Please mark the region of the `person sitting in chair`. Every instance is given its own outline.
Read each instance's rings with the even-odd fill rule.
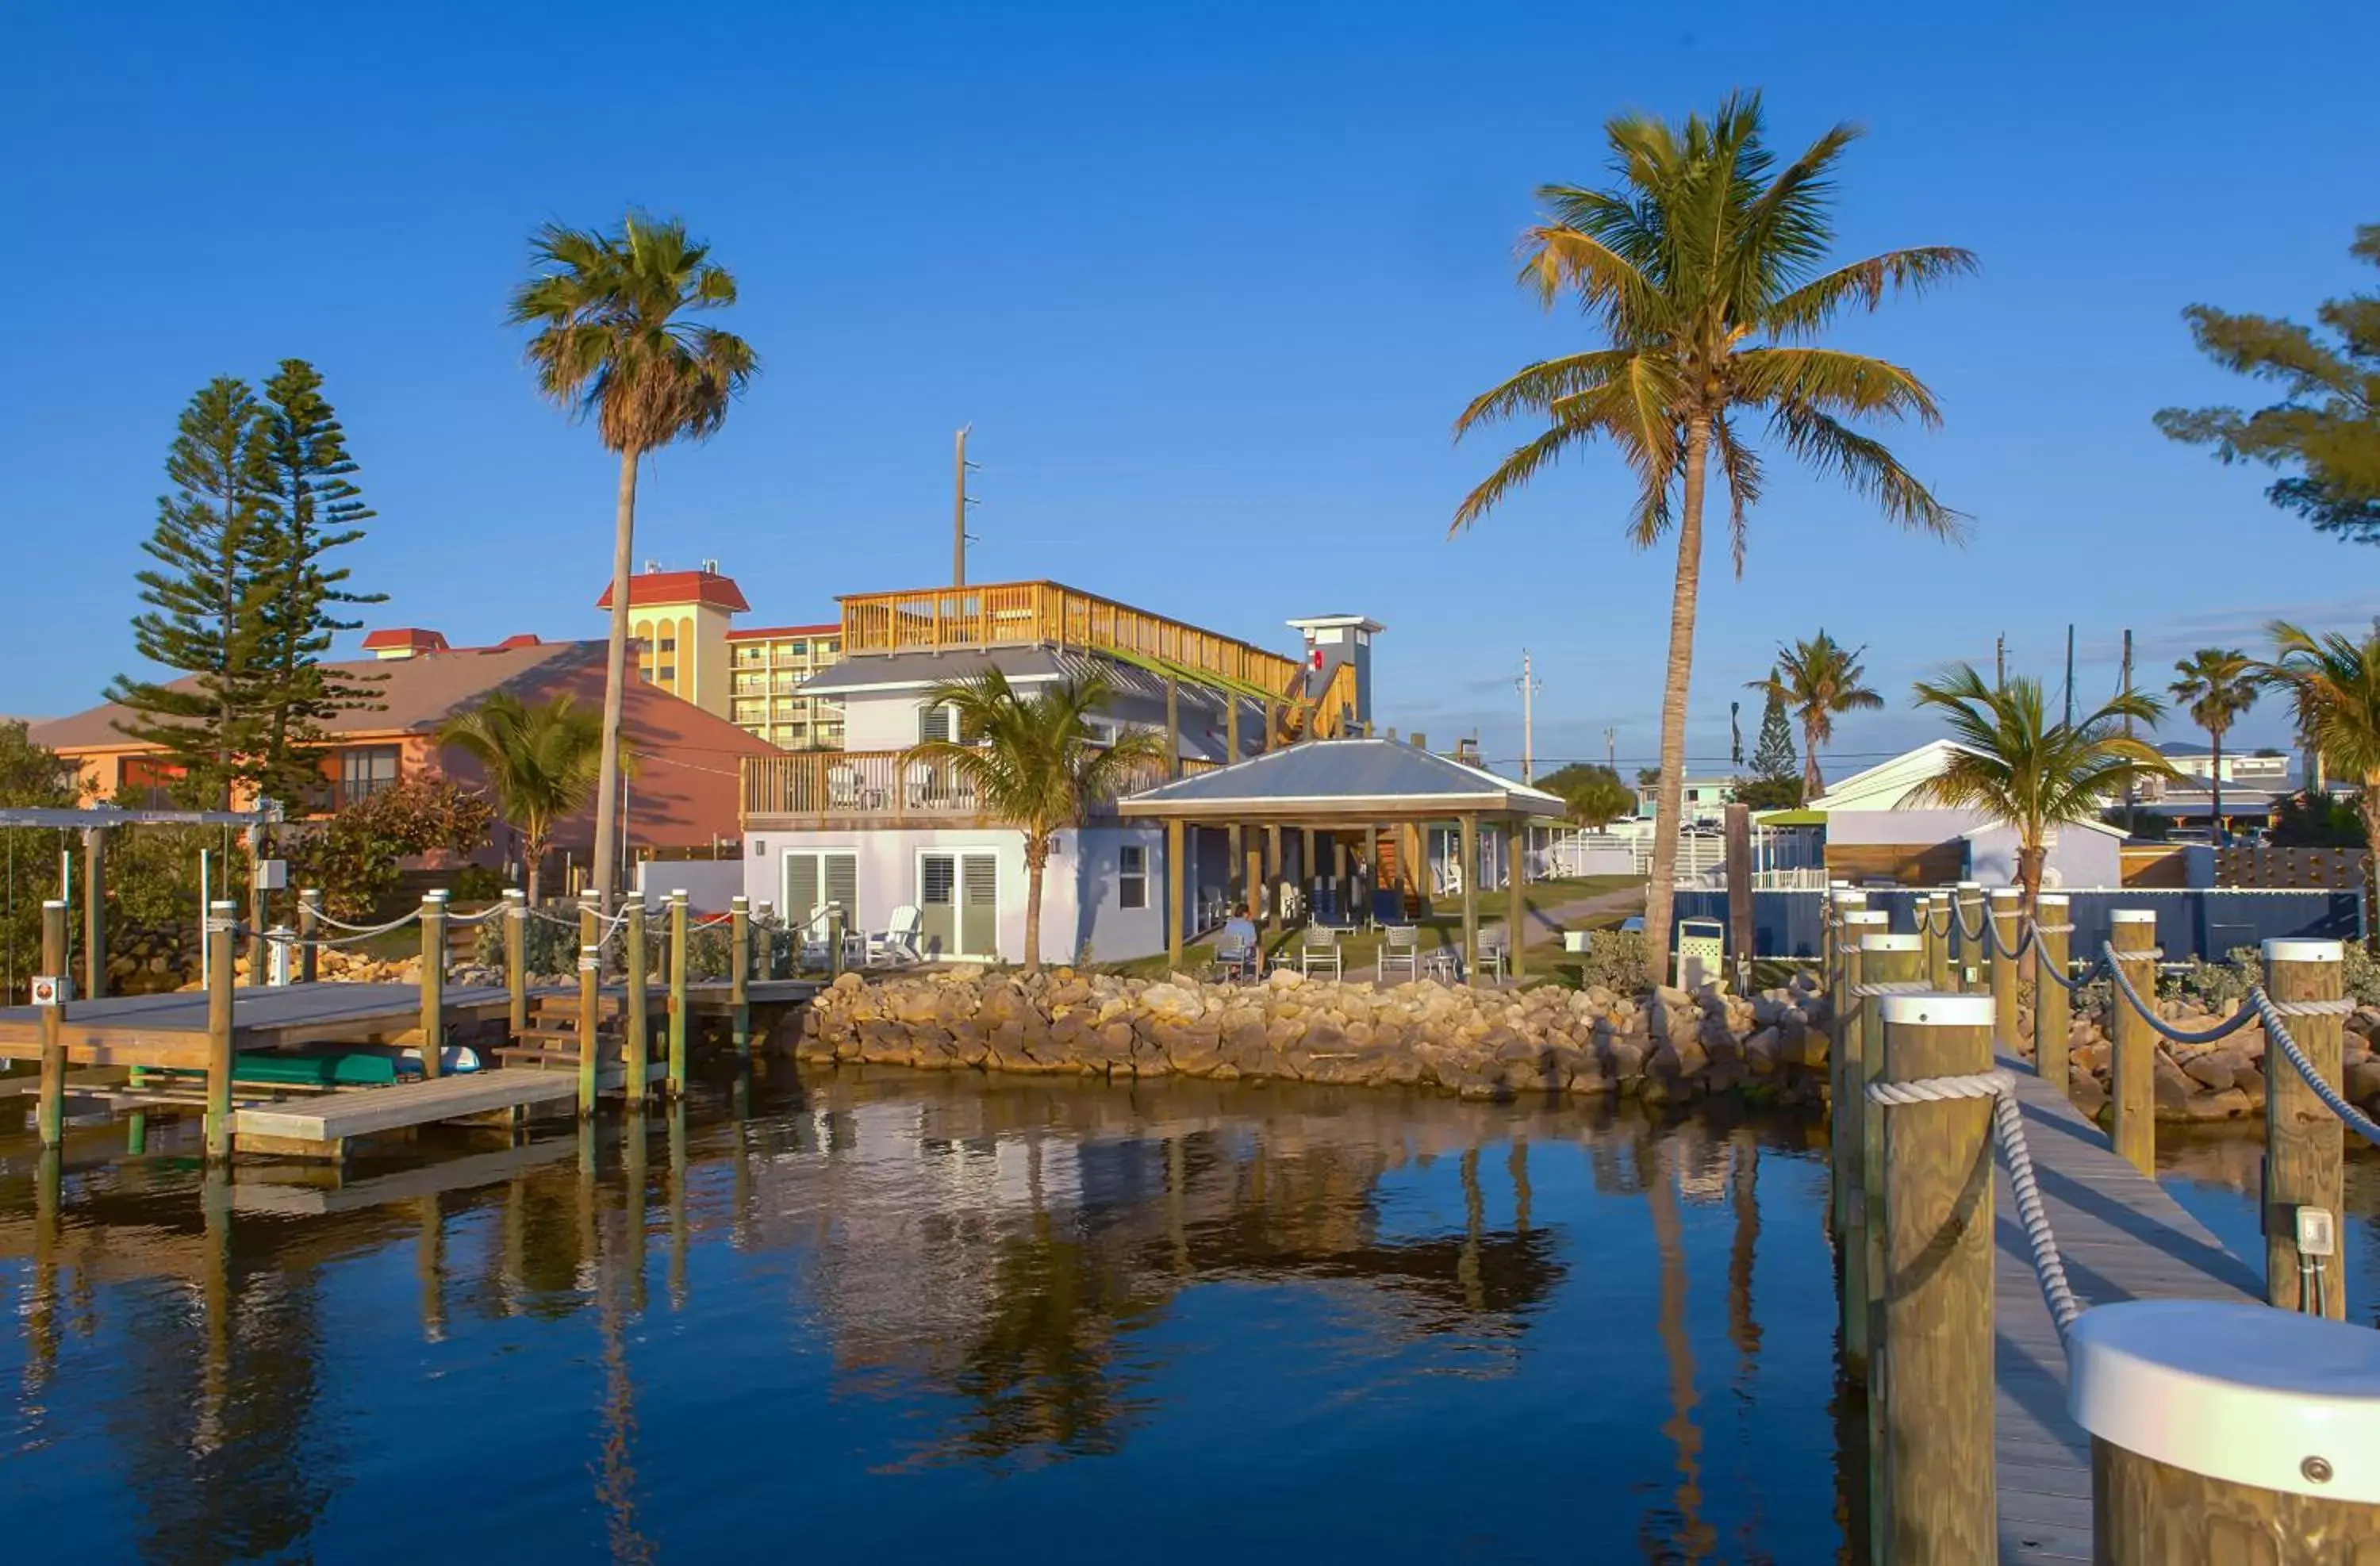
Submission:
[[[1218,950],[1225,953],[1236,950],[1245,953],[1247,965],[1253,971],[1259,933],[1250,917],[1246,903],[1234,904],[1232,916],[1221,928]]]

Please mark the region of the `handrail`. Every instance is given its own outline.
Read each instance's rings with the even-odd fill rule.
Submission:
[[[739,759],[739,807],[744,819],[771,816],[829,816],[906,820],[973,820],[983,813],[980,801],[964,775],[948,759],[913,759],[906,750],[795,752]],[[1125,782],[1124,792],[1135,792],[1167,781],[1162,759],[1149,762]],[[1212,770],[1220,764],[1202,758],[1184,758],[1180,769],[1185,776]]]

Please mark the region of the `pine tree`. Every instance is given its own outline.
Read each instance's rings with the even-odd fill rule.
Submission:
[[[1780,689],[1772,685],[1768,691],[1752,761],[1754,776],[1765,780],[1797,776],[1801,769]]]
[[[234,782],[246,774],[261,737],[256,720],[265,585],[259,568],[259,541],[273,508],[264,412],[246,382],[220,376],[197,394],[181,415],[165,469],[177,493],[160,498],[157,524],[143,548],[158,564],[137,574],[146,609],[132,620],[136,652],[153,664],[194,678],[188,687],[119,674],[106,694],[134,714],[118,728],[135,739],[155,744],[184,771],[191,798],[227,806]]]
[[[263,390],[271,409],[264,417],[273,504],[259,535],[258,564],[266,593],[262,609],[261,748],[253,771],[261,792],[298,807],[321,786],[325,722],[340,712],[374,706],[373,686],[326,669],[321,661],[337,632],[358,628],[361,622],[336,618],[334,605],[384,602],[385,594],[358,594],[346,589],[348,569],[324,565],[327,554],[363,537],[362,523],[374,516],[351,476],[358,472],[334,407],[322,394],[322,378],[307,360],[285,358]]]

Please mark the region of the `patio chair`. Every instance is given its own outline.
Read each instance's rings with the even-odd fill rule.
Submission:
[[[1395,888],[1376,888],[1371,894],[1371,919],[1374,926],[1384,929],[1402,923],[1405,917],[1402,895]]]
[[[1480,934],[1477,949],[1477,965],[1479,972],[1497,981],[1502,980],[1509,963],[1509,953],[1505,934],[1499,932]]]
[[[1379,977],[1383,983],[1390,982],[1393,970],[1401,966],[1406,981],[1417,980],[1420,976],[1420,951],[1418,928],[1410,925],[1388,924],[1383,926],[1383,941],[1379,955]]]
[[[821,905],[801,928],[797,964],[803,970],[824,970],[832,965],[830,943],[832,938],[832,926],[829,909]],[[844,948],[847,957],[851,948],[849,932],[845,932]]]
[[[1257,950],[1253,941],[1227,938],[1219,942],[1214,962],[1227,978],[1246,979],[1256,977]]]
[[[860,808],[860,778],[856,768],[847,765],[839,765],[829,770],[827,776],[828,789],[828,807],[831,810],[856,811]]]
[[[864,960],[867,965],[901,965],[925,961],[919,943],[922,933],[922,913],[917,906],[904,904],[893,909],[888,929],[867,936]]]
[[[1342,922],[1335,887],[1318,884],[1310,894],[1309,905],[1314,922],[1339,927]]]
[[[1300,970],[1305,977],[1313,977],[1321,970],[1327,970],[1330,977],[1335,979],[1344,977],[1338,932],[1334,928],[1311,922],[1305,929],[1299,950]]]

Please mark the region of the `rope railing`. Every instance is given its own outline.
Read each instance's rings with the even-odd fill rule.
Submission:
[[[338,918],[317,907],[311,914],[312,919],[333,929],[362,937],[383,935],[401,929],[420,917],[420,910],[417,908],[383,924],[370,926],[352,924]]]
[[[2125,953],[2109,945],[2103,948],[2102,963],[2111,972],[2116,990],[2152,1029],[2172,1042],[2183,1044],[2214,1043],[2240,1030],[2257,1018],[2255,1011],[2247,1004],[2215,1028],[2196,1031],[2180,1029],[2156,1014],[2154,1005],[2143,999],[2125,970],[2123,959],[2155,958],[2155,948]],[[2260,986],[2252,995],[2262,993]]]
[[[1935,1077],[1908,1082],[1873,1082],[1865,1088],[1868,1099],[1883,1108],[1990,1098],[1994,1140],[2008,1173],[2018,1216],[2025,1232],[2038,1284],[2061,1341],[2066,1338],[2082,1309],[2068,1279],[2042,1197],[2017,1099],[2013,1074],[2002,1068],[1985,1073]]]
[[[2285,1020],[2288,1015],[2344,1015],[2355,1010],[2357,1002],[2350,996],[2329,1001],[2275,1002],[2258,986],[2250,991],[2248,1001],[2264,1022],[2269,1043],[2276,1046],[2314,1094],[2342,1123],[2368,1141],[2380,1146],[2380,1124],[2344,1098],[2318,1071],[2292,1037]]]

